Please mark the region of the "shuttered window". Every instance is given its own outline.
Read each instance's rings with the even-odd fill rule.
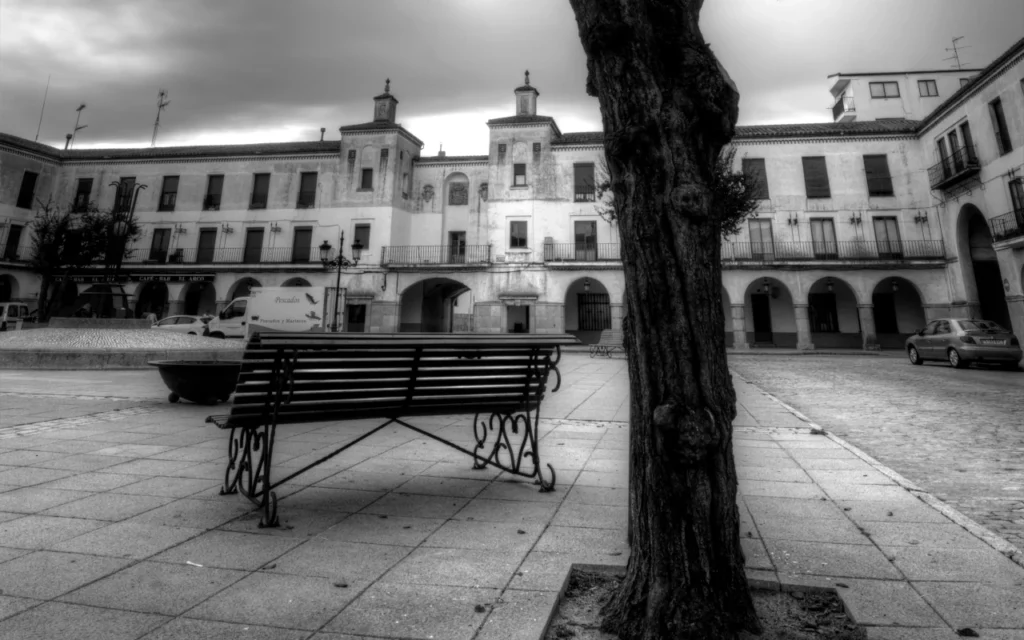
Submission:
[[[998,98],[989,104],[990,113],[994,131],[998,146],[1000,155],[1008,153],[1012,150],[1012,146],[1001,102]]]
[[[893,196],[893,189],[892,182],[887,163],[887,159],[885,155],[866,155],[863,157],[865,169],[869,196]]]
[[[16,205],[19,208],[31,209],[34,197],[34,191],[38,175],[36,172],[25,171],[23,177]]]
[[[827,198],[831,197],[825,158],[820,156],[818,157],[806,157],[802,158],[804,176],[806,191],[807,198]]]
[[[770,199],[769,191],[765,165],[765,160],[762,158],[744,158],[742,161],[742,170],[743,174],[753,179],[756,186],[754,197],[760,200]]]

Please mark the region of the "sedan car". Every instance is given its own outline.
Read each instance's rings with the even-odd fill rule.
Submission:
[[[1012,332],[991,321],[976,319],[945,318],[935,320],[908,338],[905,346],[911,364],[920,365],[926,360],[948,361],[954,368],[964,368],[973,362],[997,364],[1015,371],[1023,355],[1019,340]]]
[[[169,316],[153,324],[151,328],[156,329],[181,333],[192,335],[207,335],[208,331],[207,323],[209,318],[191,315],[178,315],[174,316]]]

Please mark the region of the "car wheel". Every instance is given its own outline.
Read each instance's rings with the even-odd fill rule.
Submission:
[[[950,348],[947,353],[948,361],[953,368],[962,369],[967,367],[968,363],[963,360],[958,352],[955,348]]]
[[[224,339],[225,337],[223,333],[218,332],[210,333],[210,337],[218,339]]]
[[[188,335],[194,335],[192,336],[198,335],[194,332],[190,332],[192,331],[188,332]]]
[[[923,361],[920,357],[918,350],[913,346],[908,347],[908,357],[912,365],[922,365]]]

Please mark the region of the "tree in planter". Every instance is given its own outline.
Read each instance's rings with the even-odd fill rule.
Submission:
[[[114,264],[124,257],[125,246],[139,235],[139,226],[133,221],[128,221],[123,237],[116,234],[116,223],[121,222],[123,217],[107,211],[100,211],[92,202],[77,212],[73,207],[54,205],[52,201],[40,202],[36,216],[29,225],[32,233],[32,249],[29,261],[30,269],[41,276],[41,281],[38,302],[38,322],[46,322],[56,310],[69,281],[68,277],[74,270],[96,264]]]
[[[629,520],[632,551],[623,585],[605,608],[604,628],[625,640],[734,639],[741,630],[761,630],[746,582],[740,544],[731,422],[735,416],[735,394],[726,364],[721,293],[720,241],[723,231],[736,227],[748,211],[727,187],[738,183],[722,174],[722,149],[733,136],[738,113],[739,92],[704,41],[698,23],[702,0],[570,0],[588,62],[587,91],[600,100],[614,213],[621,237],[626,309],[623,330],[631,387],[630,492]]]

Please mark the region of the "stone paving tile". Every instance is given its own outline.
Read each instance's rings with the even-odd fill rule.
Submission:
[[[556,594],[544,591],[517,591],[511,590],[505,592],[494,606],[474,640],[536,640],[542,636],[550,618],[550,614],[558,604]]]
[[[789,482],[777,482],[761,480],[741,480],[739,482],[739,493],[745,496],[755,496],[820,500],[826,496],[819,487],[813,484]]]
[[[54,602],[48,602],[0,622],[0,640],[94,640],[98,638],[105,640],[133,640],[166,621],[168,617]]]
[[[970,581],[997,585],[1014,586],[1024,592],[1024,569],[1014,563],[991,548],[973,549],[954,548],[950,549],[925,548],[913,546],[892,546],[884,549],[895,565],[911,581]]]
[[[862,525],[873,522],[909,522],[949,524],[951,521],[939,512],[919,500],[909,501],[902,500],[897,504],[884,501],[852,500],[850,501],[836,501],[852,520]]]
[[[868,640],[959,640],[960,636],[948,627],[914,628],[886,627],[868,627],[866,631]]]
[[[0,486],[5,485],[23,487],[38,485],[74,475],[72,471],[59,470],[38,468],[34,467],[20,467],[4,471],[0,471]]]
[[[910,584],[900,581],[885,581],[844,578],[842,583],[847,586],[838,588],[848,612],[857,624],[871,626],[941,627],[945,624],[942,619]]]
[[[37,513],[47,509],[93,495],[89,492],[42,488],[37,486],[30,486],[11,490],[0,494],[0,510],[8,512],[21,513]]]
[[[780,572],[824,576],[897,580],[902,577],[879,550],[873,546],[765,539],[765,544],[773,562]]]
[[[468,499],[449,496],[430,496],[391,492],[361,509],[360,513],[377,515],[400,516],[423,518],[437,518],[446,519],[450,518],[468,503]]]
[[[247,624],[228,623],[184,618],[177,618],[144,636],[141,640],[195,640],[200,638],[214,640],[307,640],[309,631],[291,630]]]
[[[477,498],[488,499],[535,502],[561,502],[564,497],[564,489],[561,489],[561,485],[556,485],[555,491],[545,492],[539,491],[538,487],[531,482],[522,480],[503,482],[499,481],[491,483],[479,494]]]
[[[913,586],[938,610],[955,629],[966,627],[974,628],[1015,629],[1014,633],[1020,634],[1020,630],[1024,628],[1024,588],[1017,586],[987,585],[974,583],[952,582],[914,582]]]
[[[451,520],[444,523],[422,542],[422,547],[439,547],[476,550],[490,550],[503,553],[524,553],[536,543],[543,530],[542,524],[534,523],[484,522]]]
[[[535,546],[536,552],[573,553],[586,562],[597,564],[617,564],[616,558],[628,557],[629,552],[625,532],[620,530],[593,529],[573,527],[561,527],[551,526],[546,529]]]
[[[40,515],[46,515],[77,518],[89,518],[95,520],[120,521],[157,508],[166,504],[174,499],[164,497],[110,493],[90,494],[86,497],[45,510]]]
[[[175,498],[184,498],[220,485],[222,483],[207,480],[188,478],[178,478],[170,477],[158,478],[146,477],[146,479],[111,489],[115,492],[138,495],[165,496]]]
[[[737,469],[738,478],[743,481],[799,482],[806,483],[811,483],[812,479],[810,475],[802,469],[796,468],[780,468],[753,466],[744,466]]]
[[[475,498],[451,518],[455,520],[518,523],[524,524],[542,522],[547,522],[555,513],[559,507],[557,503],[534,502],[520,502],[508,500],[490,500],[482,498]]]
[[[499,554],[492,550],[476,550],[441,548],[419,548],[414,550],[380,578],[381,583],[501,588],[505,587],[509,580],[526,555],[526,549],[510,549]]]
[[[361,589],[378,578],[408,555],[413,548],[404,546],[350,542],[319,537],[314,538],[295,547],[264,567],[265,571],[288,574],[321,577],[350,584],[348,588],[356,590]]]
[[[419,475],[409,480],[400,486],[400,493],[414,494],[422,496],[448,496],[471,499],[479,495],[488,485],[487,481]]]
[[[573,553],[547,552],[532,550],[527,556],[513,576],[508,589],[514,589],[532,591],[551,591],[560,592],[566,582],[571,567],[577,560]]]
[[[874,522],[863,527],[874,543],[883,548],[898,546],[919,546],[923,548],[971,549],[982,551],[989,551],[990,547],[958,525],[951,523],[916,523],[894,522]]]
[[[47,548],[64,540],[73,538],[105,526],[110,523],[98,520],[56,517],[37,515],[29,515],[0,523],[0,541],[4,546],[25,549],[42,549]]]
[[[0,591],[7,595],[49,600],[121,569],[129,564],[128,560],[69,553],[61,553],[49,551],[38,551],[5,562],[0,573]]]
[[[133,523],[174,527],[184,527],[196,529],[212,529],[254,509],[253,504],[234,501],[213,502],[215,501],[182,498],[130,518]]]
[[[53,452],[30,450],[15,450],[11,451],[0,452],[0,465],[9,466],[41,466],[41,463],[57,459],[66,457],[66,454]]]
[[[35,465],[44,468],[73,471],[93,471],[109,467],[129,461],[131,459],[115,456],[98,455],[93,453],[81,453],[69,455],[61,454],[62,457],[39,463]]]
[[[190,562],[209,567],[255,571],[271,562],[303,542],[301,539],[247,534],[227,531],[211,530],[150,558],[155,561],[182,564]]]
[[[769,516],[758,519],[757,526],[759,536],[766,539],[814,542],[823,542],[839,544],[856,544],[871,545],[872,543],[857,526],[848,520],[836,518],[825,518],[797,520],[785,517],[773,517]]]
[[[124,558],[140,559],[148,557],[200,534],[203,530],[136,523],[127,521],[112,524],[52,545],[55,550]]]
[[[39,605],[43,601],[25,598],[5,596],[0,595],[0,621],[32,607]]]
[[[322,537],[334,540],[408,546],[415,546],[419,544],[445,523],[444,519],[434,518],[418,518],[361,514],[352,514],[337,524],[321,532]]]
[[[340,512],[316,511],[290,508],[279,511],[278,515],[280,526],[272,528],[260,528],[259,523],[263,514],[262,510],[250,512],[222,525],[219,529],[223,530],[258,534],[264,536],[274,536],[304,539],[323,532],[347,518],[349,514]],[[226,499],[243,500],[238,495],[222,497]]]
[[[627,510],[621,506],[589,505],[572,502],[566,502],[560,506],[555,516],[551,521],[551,526],[579,527],[623,530],[627,527],[628,517]]]
[[[827,490],[829,487],[851,485],[893,485],[893,480],[887,476],[873,469],[839,470],[817,470],[808,470],[808,475],[817,483]]]
[[[758,569],[774,571],[775,567],[772,563],[762,540],[757,538],[742,538],[740,540],[744,558],[744,566],[748,569]]]

